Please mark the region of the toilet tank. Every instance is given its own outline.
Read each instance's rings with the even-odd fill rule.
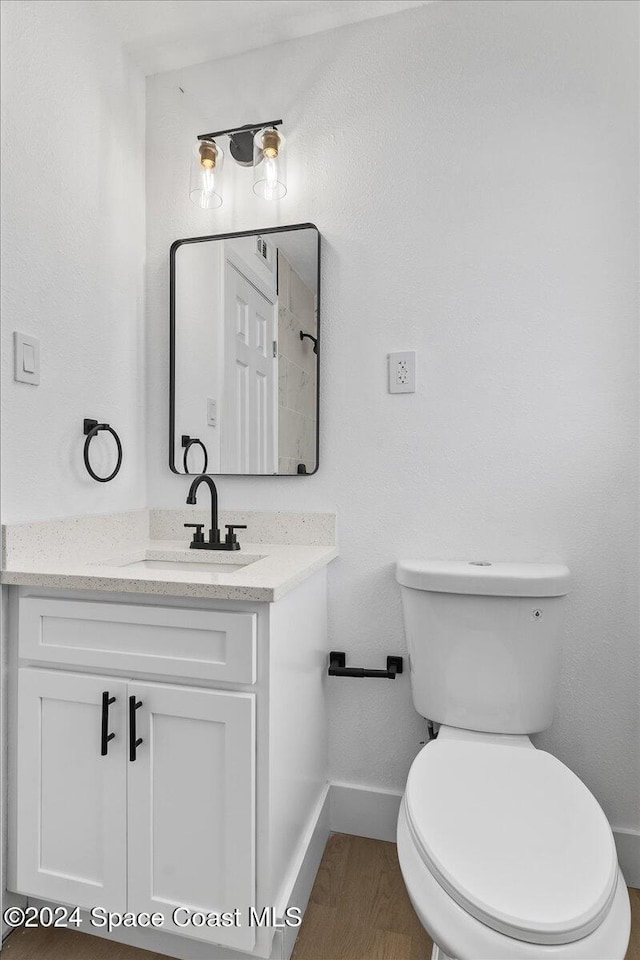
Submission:
[[[401,589],[413,700],[417,711],[430,720],[465,729],[500,733],[527,734],[546,729],[553,720],[559,667],[559,642],[565,597],[569,587],[569,570],[562,565],[506,562],[409,560],[397,563],[396,577]]]

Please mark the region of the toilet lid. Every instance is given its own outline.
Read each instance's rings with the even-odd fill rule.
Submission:
[[[435,740],[423,749],[411,767],[404,801],[410,832],[425,864],[447,893],[467,912],[486,925],[510,937],[532,943],[549,944],[567,943],[584,937],[600,925],[615,895],[618,866],[612,831],[598,803],[578,777],[553,756],[537,749],[492,743]]]

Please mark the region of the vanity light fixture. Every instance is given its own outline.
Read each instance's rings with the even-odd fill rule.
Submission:
[[[192,151],[190,186],[190,198],[192,202],[203,209],[214,209],[222,205],[222,174],[224,158],[224,153],[218,143],[212,138],[201,138]]]
[[[256,132],[253,141],[253,155],[254,177],[253,191],[258,196],[266,200],[281,199],[287,193],[286,180],[286,167],[285,138],[273,125],[262,130]]]
[[[286,170],[285,139],[278,128],[282,123],[282,119],[259,124],[248,124],[243,126],[200,135],[192,152],[190,190],[190,200],[203,209],[215,209],[223,203],[222,186],[222,173],[224,152],[220,144],[220,137],[227,137],[229,141],[229,152],[234,161],[241,166],[254,168],[253,191],[264,199],[280,199],[286,195]]]

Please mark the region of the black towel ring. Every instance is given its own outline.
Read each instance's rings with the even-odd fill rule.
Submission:
[[[194,445],[200,445],[204,454],[204,464],[200,473],[207,473],[208,463],[208,454],[205,444],[198,438],[192,438],[187,435],[182,435],[181,440],[181,444],[184,448],[183,465],[185,474],[189,474],[187,459],[190,448]]]
[[[85,418],[83,424],[83,432],[86,437],[84,448],[84,463],[87,470],[90,475],[95,481],[106,483],[113,479],[117,474],[121,468],[123,455],[122,445],[119,437],[113,428],[108,424]],[[118,455],[116,467],[110,475],[106,477],[98,476],[91,467],[89,457],[89,449],[91,441],[100,431],[107,431],[114,437],[117,447]]]

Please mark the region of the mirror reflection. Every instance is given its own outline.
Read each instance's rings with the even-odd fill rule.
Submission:
[[[171,251],[171,392],[170,465],[173,472],[249,475],[303,475],[315,472],[318,464],[319,231],[311,224],[273,230],[175,241]]]

